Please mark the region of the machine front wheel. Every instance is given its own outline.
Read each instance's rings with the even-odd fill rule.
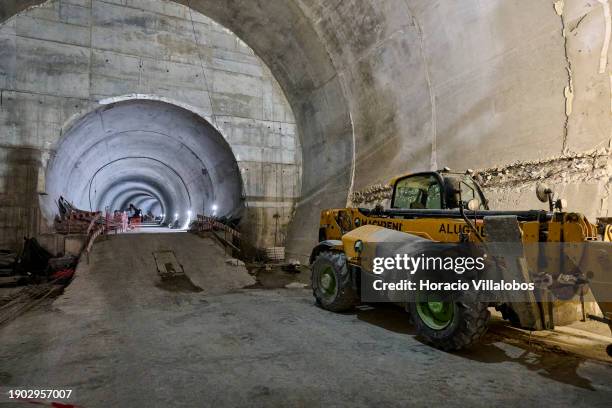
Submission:
[[[317,256],[312,265],[312,282],[313,294],[317,302],[325,309],[336,312],[340,312],[348,310],[355,306],[359,300],[356,292],[353,287],[347,263],[346,257],[342,252],[324,251]]]
[[[408,305],[417,332],[426,342],[440,349],[447,351],[456,351],[470,346],[479,341],[486,331],[490,314],[486,303],[440,302],[417,298],[415,302]]]

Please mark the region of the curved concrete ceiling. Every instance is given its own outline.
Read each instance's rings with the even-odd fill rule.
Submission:
[[[264,61],[285,92],[295,114],[303,149],[302,199],[289,232],[288,252],[304,257],[315,240],[320,208],[345,205],[349,191],[366,187],[400,173],[448,166],[459,169],[497,166],[608,145],[612,123],[609,119],[610,87],[606,64],[601,70],[600,51],[605,39],[604,18],[601,3],[569,2],[561,8],[548,1],[521,2],[501,0],[482,1],[378,0],[280,0],[258,1],[222,0],[179,0],[183,4],[219,22],[244,40]],[[43,1],[0,0],[0,20]]]
[[[191,214],[210,213],[213,205],[217,206],[217,214],[223,216],[239,216],[242,208],[242,180],[234,155],[224,138],[204,119],[182,108],[159,101],[133,100],[109,105],[87,114],[69,129],[55,148],[46,173],[46,196],[42,197],[42,209],[49,218],[56,212],[55,200],[62,195],[79,208],[91,210],[126,210],[130,203],[146,206],[146,212],[158,205],[158,212],[166,214],[166,221],[178,220],[180,226],[185,225]]]
[[[218,0],[190,1],[176,1],[215,20],[232,31],[248,44],[270,69],[273,75],[283,89],[296,116],[303,151],[301,196],[308,202],[317,201],[321,206],[330,207],[344,205],[349,191],[353,152],[353,133],[347,99],[326,45],[312,25],[311,16],[305,14],[300,3],[292,0],[254,1],[250,2]],[[304,248],[311,246],[316,234],[320,206],[298,205],[295,217],[296,233],[287,240],[297,242],[304,241]],[[29,7],[42,4],[45,0],[0,0],[0,22]]]

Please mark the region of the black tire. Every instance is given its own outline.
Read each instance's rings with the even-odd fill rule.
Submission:
[[[409,303],[409,309],[413,322],[418,333],[426,343],[445,351],[455,351],[469,347],[479,342],[479,341],[486,332],[490,314],[487,303],[472,303],[454,302],[453,314],[446,327],[434,329],[426,323],[417,309],[417,303]]]
[[[312,274],[311,279],[313,294],[317,303],[325,309],[335,312],[341,312],[349,310],[355,306],[358,302],[358,295],[353,287],[347,263],[346,256],[342,252],[322,251],[316,258],[312,265]]]

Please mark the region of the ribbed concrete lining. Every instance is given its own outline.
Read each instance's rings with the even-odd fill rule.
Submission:
[[[217,206],[217,215],[240,215],[242,208],[242,181],[234,155],[222,135],[202,118],[180,107],[157,101],[134,100],[116,103],[90,113],[73,125],[61,139],[49,164],[46,175],[47,195],[41,198],[43,211],[48,218],[57,210],[54,201],[60,194],[80,208],[94,210],[124,210],[131,203],[142,205],[147,202],[146,212],[158,204],[158,212],[166,214],[166,222],[178,219],[181,226],[185,224],[189,214],[211,213],[213,204]]]
[[[351,180],[353,149],[353,133],[348,104],[341,83],[325,43],[312,25],[311,16],[306,15],[298,1],[278,0],[263,2],[215,0],[175,1],[216,20],[232,31],[248,44],[270,69],[273,75],[283,89],[295,114],[302,146],[302,202],[297,206],[287,239],[288,251],[292,257],[306,257],[312,245],[316,240],[320,207],[337,207],[345,204]],[[42,4],[45,0],[0,0],[0,22],[31,6]],[[220,177],[218,181],[232,179],[232,171]],[[214,194],[229,190],[224,188]],[[221,197],[214,197],[219,201],[223,201]]]
[[[159,203],[158,199],[145,193],[136,193],[131,195],[127,199],[122,202],[121,208],[129,205],[129,203],[133,203],[137,208],[142,208],[143,214],[147,214],[156,203]],[[164,214],[160,211],[153,214],[157,216]]]
[[[160,202],[156,198],[149,196],[143,195],[145,196],[138,196],[133,200],[134,204],[137,208],[141,208],[144,214],[148,214],[150,211],[154,216],[158,216],[162,214],[161,210],[153,212],[152,208]]]
[[[478,1],[382,0],[280,0],[258,1],[232,0],[179,0],[183,4],[219,22],[244,40],[267,65],[285,92],[295,114],[302,145],[302,196],[288,234],[288,251],[291,256],[306,256],[316,239],[320,209],[344,205],[350,188],[361,190],[397,174],[447,166],[456,169],[496,167],[514,162],[545,158],[569,151],[579,152],[610,145],[610,81],[607,72],[599,74],[606,19],[601,4],[592,5],[587,2],[564,2],[563,14],[547,1],[520,2],[503,0]],[[561,188],[579,198],[571,208],[591,215],[606,215],[612,207],[609,182],[590,186],[578,181],[563,181]],[[528,208],[537,205],[530,186],[530,202],[521,191],[491,193],[499,208]],[[0,0],[0,21],[40,1]]]
[[[189,210],[195,211],[199,209],[192,208],[194,204],[188,187],[178,173],[172,168],[172,164],[167,165],[154,159],[127,157],[104,167],[102,171],[98,172],[90,185],[82,192],[88,196],[82,198],[82,202],[91,202],[91,209],[103,209],[107,207],[114,209],[124,209],[128,207],[119,199],[120,194],[141,191],[148,188],[151,195],[155,197],[161,202],[168,213],[181,212],[183,216]],[[202,191],[205,197],[213,197],[211,186]],[[175,203],[185,203],[179,207]]]
[[[126,208],[130,203],[129,198],[138,195],[144,195],[154,197],[160,204],[162,208],[167,208],[168,202],[167,198],[165,197],[161,188],[150,183],[147,185],[141,182],[137,183],[127,183],[116,188],[107,190],[105,194],[103,202],[107,202],[109,207],[117,209]],[[107,198],[112,196],[112,199]],[[100,208],[106,208],[104,206]]]

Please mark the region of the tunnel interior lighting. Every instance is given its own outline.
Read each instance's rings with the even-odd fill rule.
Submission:
[[[181,107],[160,101],[135,99],[116,102],[111,109],[97,109],[85,114],[63,135],[56,153],[45,174],[45,184],[49,195],[40,199],[45,219],[53,219],[57,211],[57,199],[61,194],[79,208],[94,211],[98,209],[126,209],[131,202],[142,210],[142,214],[160,214],[167,221],[190,221],[196,214],[206,212],[207,197],[215,197],[216,215],[239,213],[243,204],[241,200],[242,180],[233,152],[221,134],[206,120]],[[193,169],[207,169],[203,177],[192,178]],[[108,133],[101,123],[113,123],[113,132]],[[184,151],[193,153],[183,157],[179,152]],[[198,207],[192,203],[201,203]]]

